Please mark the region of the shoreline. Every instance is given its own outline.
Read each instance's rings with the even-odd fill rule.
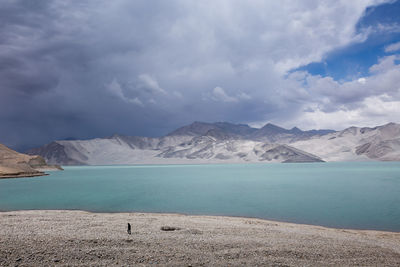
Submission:
[[[326,164],[326,163],[331,164],[356,163],[400,163],[400,161],[387,161],[370,159],[356,160],[331,161],[313,162],[285,162],[253,161],[255,162],[249,161],[250,162],[242,161],[232,161],[232,162],[220,160],[218,161],[198,161],[190,159],[179,161],[175,163],[173,161],[169,162],[165,161],[144,163],[132,163],[110,164],[98,164],[66,165],[62,165],[62,168],[77,167],[141,167],[164,166],[193,166],[216,165],[269,165],[290,164]]]
[[[34,168],[35,172],[16,172],[4,173],[0,173],[0,179],[20,178],[29,178],[43,176],[47,176],[51,175],[47,172],[55,171],[59,171],[64,169],[60,166],[55,166],[57,165],[51,166],[50,165],[46,167],[42,167]]]
[[[358,231],[364,231],[383,232],[387,233],[400,234],[400,230],[388,230],[376,229],[362,228],[340,227],[331,226],[298,222],[295,222],[287,220],[272,219],[257,217],[235,215],[213,214],[196,214],[176,212],[163,212],[131,211],[95,211],[79,209],[36,209],[2,210],[0,208],[0,217],[2,213],[17,212],[38,212],[45,211],[52,212],[50,211],[61,212],[65,211],[68,212],[82,212],[92,214],[106,214],[110,215],[117,214],[138,214],[176,216],[201,217],[214,217],[243,219],[256,220],[267,221],[265,222],[275,223],[290,224],[309,227],[319,227],[329,229],[339,230]]]
[[[8,174],[4,174],[0,175],[0,179],[4,179],[21,178],[29,178],[41,176],[47,176],[50,174],[43,172],[39,171],[41,172],[35,173],[26,173]]]
[[[140,212],[108,213],[101,213],[73,210],[25,210],[0,212],[0,265],[146,265],[150,264],[171,265],[286,265],[290,266],[307,265],[342,265],[346,266],[361,265],[400,265],[400,233],[387,231],[340,229],[321,226],[274,221],[255,218],[221,216],[187,215],[171,213],[144,213]],[[132,226],[132,235],[127,234],[126,226],[129,221]],[[161,231],[164,226],[179,228],[175,231]]]

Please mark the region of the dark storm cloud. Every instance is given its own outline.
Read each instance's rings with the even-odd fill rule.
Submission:
[[[279,3],[254,0],[249,2],[237,1],[129,1],[125,0],[105,1],[19,1],[5,0],[0,5],[0,122],[1,126],[0,141],[15,147],[34,145],[68,137],[85,138],[110,135],[116,132],[131,135],[162,135],[177,127],[195,120],[245,122],[286,121],[310,103],[323,104],[325,93],[310,83],[308,90],[298,86],[305,82],[285,76],[289,70],[321,59],[325,52],[363,38],[355,33],[354,28],[365,7],[380,1],[314,4],[308,1]],[[313,90],[316,95],[308,95]]]

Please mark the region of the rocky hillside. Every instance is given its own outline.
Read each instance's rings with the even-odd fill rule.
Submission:
[[[39,154],[46,158],[47,162],[51,164],[72,165],[93,165],[116,164],[145,164],[168,163],[172,164],[189,163],[214,163],[259,162],[314,162],[321,161],[321,159],[313,155],[287,145],[271,144],[249,140],[240,140],[236,139],[220,140],[212,136],[190,136],[154,138],[150,139],[137,137],[114,136],[110,138],[86,140],[68,141],[57,141],[40,148],[32,150],[28,153]]]
[[[303,131],[296,127],[289,130],[270,123],[259,129],[257,128],[253,128],[245,124],[235,124],[224,122],[209,123],[199,122],[195,122],[191,124],[180,128],[167,135],[168,136],[202,136],[204,135],[213,136],[219,139],[241,139],[275,143],[289,143],[291,142],[309,138],[315,136],[321,136],[335,131],[331,130],[317,130]]]
[[[163,137],[157,138],[115,135],[108,138],[100,138],[88,140],[68,140],[56,141],[39,148],[28,151],[29,154],[38,154],[45,158],[49,164],[74,165],[130,164],[169,163],[216,163],[251,162],[321,162],[319,157],[293,147],[287,144],[289,140],[302,138],[306,135],[318,136],[322,133],[316,132],[312,134],[298,130],[286,130],[276,126],[279,130],[270,135],[265,131],[265,127],[261,129],[252,128],[247,125],[226,123],[227,122],[209,123],[196,122],[180,128]],[[280,143],[269,143],[269,139],[283,141]]]
[[[314,154],[326,161],[363,161],[367,160],[390,161],[400,161],[400,124],[390,123],[385,125],[372,128],[364,127],[351,127],[339,132],[332,133],[321,136],[315,136],[307,140],[298,141],[290,144],[297,148]]]
[[[259,129],[246,125],[221,122],[215,123],[196,122],[180,128],[163,137],[157,138],[115,135],[108,138],[100,138],[88,140],[70,140],[56,141],[42,147],[28,151],[28,153],[41,155],[49,164],[74,165],[131,164],[191,163],[226,163],[249,162],[309,162],[332,161],[354,161],[369,160],[396,161],[400,160],[400,125],[393,123],[373,128],[361,128],[353,127],[337,132],[330,130],[319,130],[303,131],[295,127],[289,130],[272,124],[268,124]]]
[[[0,144],[0,178],[24,177],[28,177],[46,175],[43,171],[53,169],[62,169],[57,166],[48,166],[42,156],[35,156],[23,154],[10,149],[4,145]]]

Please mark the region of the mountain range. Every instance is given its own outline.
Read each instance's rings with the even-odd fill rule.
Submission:
[[[396,161],[400,160],[400,124],[391,123],[373,128],[363,127],[351,127],[342,131],[324,130],[317,130],[303,131],[298,128],[286,129],[269,123],[261,128],[254,128],[244,124],[234,124],[226,122],[207,123],[203,122],[195,122],[189,125],[184,126],[162,137],[155,138],[149,137],[125,136],[116,134],[106,138],[98,138],[87,140],[60,140],[26,152],[31,155],[39,155],[45,158],[49,164],[74,165],[142,164],[207,163],[271,162],[311,162],[334,161],[364,161],[369,160]]]

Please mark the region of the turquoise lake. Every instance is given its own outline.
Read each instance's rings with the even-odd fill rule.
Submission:
[[[75,209],[99,212],[157,212],[254,217],[282,221],[320,225],[340,228],[369,229],[400,231],[400,162],[367,162],[355,163],[241,164],[189,165],[100,166],[65,167],[65,171],[51,172],[49,176],[0,180],[0,211],[34,209]]]

